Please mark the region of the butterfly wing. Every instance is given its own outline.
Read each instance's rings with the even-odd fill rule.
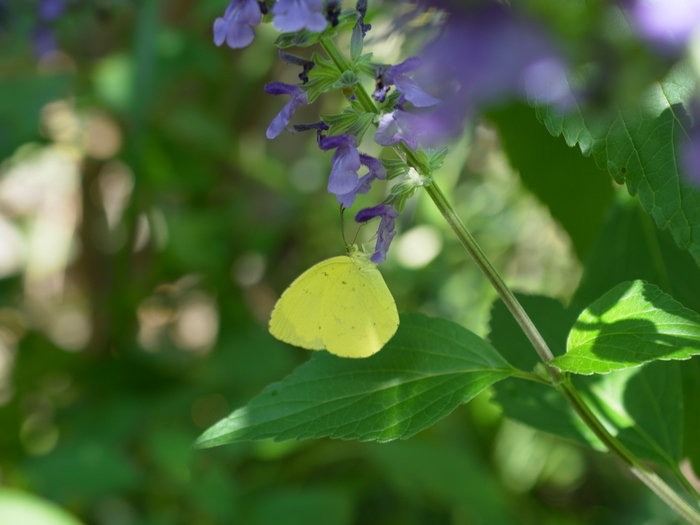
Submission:
[[[338,270],[338,265],[346,265],[351,264],[351,259],[345,255],[328,259],[313,266],[297,278],[282,295],[275,306],[271,315],[269,326],[270,333],[278,339],[293,345],[313,350],[319,350],[327,348],[321,335],[323,301],[334,275]]]
[[[328,351],[339,356],[356,358],[367,357],[379,351],[391,338],[398,328],[399,318],[394,300],[377,267],[363,254],[355,254],[350,257],[344,257],[345,261],[335,263],[330,272],[328,286],[323,296],[323,306],[320,312],[321,339]]]

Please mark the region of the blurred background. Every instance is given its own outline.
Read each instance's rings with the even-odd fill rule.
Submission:
[[[0,508],[15,503],[52,513],[53,517],[13,523],[72,523],[63,511],[79,523],[101,525],[492,524],[675,523],[671,513],[609,458],[502,419],[488,392],[410,441],[385,444],[333,441],[243,443],[199,451],[190,447],[200,432],[309,359],[309,352],[284,345],[267,334],[266,322],[276,299],[295,277],[319,260],[345,252],[337,203],[325,190],[331,155],[318,150],[313,133],[285,134],[269,142],[264,131],[285,101],[264,94],[262,85],[273,80],[296,82],[297,68],[280,62],[273,44],[278,33],[268,24],[257,27],[255,44],[241,51],[214,47],[211,26],[227,5],[227,0],[66,0],[56,13],[39,0],[0,1]],[[606,210],[603,202],[576,246],[513,169],[493,125],[519,114],[521,133],[537,122],[526,107],[515,107],[478,123],[451,146],[452,153],[437,177],[480,243],[516,290],[569,301],[581,274],[581,261]],[[485,337],[494,294],[427,199],[419,194],[400,217],[397,236],[382,271],[401,311],[418,311],[451,319]],[[394,63],[407,57],[411,44],[401,32],[367,43],[380,62]],[[341,109],[341,99],[330,96],[298,110],[294,122],[308,122]],[[373,35],[385,34],[394,15],[389,6],[371,1]],[[381,202],[389,188],[378,185],[352,211]],[[595,172],[604,188],[608,203],[614,190],[606,175]],[[355,235],[354,224],[346,219],[346,234]]]

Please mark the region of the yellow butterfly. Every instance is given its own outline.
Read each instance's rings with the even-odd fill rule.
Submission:
[[[270,332],[275,338],[293,345],[313,350],[325,349],[338,356],[356,358],[367,357],[379,351],[395,333],[400,322],[394,300],[376,265],[369,260],[369,255],[357,251],[356,247],[349,247],[347,255],[330,258],[315,265],[298,277],[281,296],[272,312],[269,327]]]

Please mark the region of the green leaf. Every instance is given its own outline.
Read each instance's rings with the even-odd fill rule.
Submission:
[[[408,168],[402,159],[381,159],[383,165],[387,172],[387,180],[391,180],[399,176],[407,174]]]
[[[592,155],[600,168],[605,168],[616,181],[626,184],[630,194],[637,195],[645,211],[652,215],[657,226],[662,229],[669,228],[678,246],[689,251],[696,261],[700,264],[700,191],[684,181],[679,171],[677,148],[680,140],[687,136],[689,120],[683,105],[688,103],[694,91],[696,76],[688,65],[679,65],[671,71],[664,81],[653,85],[634,108],[617,108],[614,114],[594,114],[592,110],[576,111],[563,116],[553,108],[541,107],[537,109],[538,116],[554,136],[563,135],[569,146],[579,145],[584,155]]]
[[[594,159],[582,156],[578,151],[569,147],[562,140],[552,136],[538,120],[534,109],[521,104],[515,104],[489,113],[488,117],[497,127],[500,140],[512,166],[517,169],[525,186],[536,195],[538,199],[548,207],[552,215],[563,227],[569,235],[578,255],[582,257],[589,251],[612,200],[614,190],[606,173],[597,167]]]
[[[572,377],[575,386],[589,406],[612,434],[642,459],[673,468],[680,458],[680,443],[683,433],[683,405],[681,401],[679,363],[654,362],[644,366],[601,375]],[[493,386],[497,394],[495,399],[503,408],[505,415],[539,430],[590,446],[597,450],[605,450],[604,446],[593,433],[581,420],[559,392],[543,384],[509,378]],[[493,309],[489,339],[504,356],[521,368],[528,369],[538,361],[535,352],[502,302],[498,300]],[[518,299],[538,327],[555,355],[563,351],[567,327],[573,323],[576,313],[566,310],[559,302],[549,298],[518,295]]]
[[[455,519],[452,523],[474,523],[506,525],[517,522],[513,518],[514,503],[487,462],[481,449],[469,443],[440,440],[429,441],[418,438],[379,445],[366,445],[364,450],[368,450],[377,464],[379,471],[387,478],[387,482],[401,492],[406,501],[420,501],[428,496],[431,501],[438,501],[450,508]],[[397,521],[394,523],[406,523],[406,521]]]
[[[350,51],[351,59],[355,62],[360,58],[363,48],[363,40],[362,27],[360,24],[356,24],[353,28],[351,36],[350,47]]]
[[[365,75],[373,79],[375,78],[376,74],[377,65],[372,61],[373,57],[373,53],[366,53],[358,58],[356,62],[353,65],[353,70],[357,72]]]
[[[312,60],[316,65],[308,72],[309,82],[302,86],[306,91],[309,104],[313,102],[319,95],[337,89],[336,83],[341,79],[341,73],[332,61],[323,57],[317,53],[312,54]]]
[[[359,115],[351,111],[350,111],[339,114],[329,115],[321,115],[322,120],[329,126],[328,135],[330,136],[339,135],[347,131],[357,122]]]
[[[619,190],[615,203],[588,258],[580,284],[572,301],[572,308],[577,309],[588,304],[620,282],[641,279],[651,282],[686,306],[700,312],[700,282],[696,263],[688,252],[677,247],[669,232],[656,229],[653,224],[653,219],[642,210],[638,201],[628,195],[626,191]],[[684,442],[683,457],[689,458],[696,472],[700,474],[700,440],[696,439],[700,432],[700,412],[695,408],[696,400],[700,398],[700,359],[691,359],[680,366],[682,376],[684,417],[683,428]],[[519,365],[508,356],[504,354],[513,365]]]
[[[488,343],[464,328],[451,322],[416,314],[403,314],[399,329],[393,339],[377,355],[364,359],[343,359],[325,352],[317,352],[310,361],[296,369],[294,373],[281,382],[269,386],[247,406],[238,410],[206,431],[195,444],[200,447],[211,447],[236,441],[274,438],[278,440],[318,438],[328,436],[333,438],[386,441],[407,438],[428,427],[447,415],[459,405],[467,402],[490,385],[510,375],[513,369]]]
[[[655,286],[641,281],[629,283],[622,283],[611,290],[581,313],[569,336],[567,343],[567,353],[554,359],[551,363],[563,370],[581,374],[606,373],[643,364],[657,359],[665,360],[688,359],[692,356],[700,353],[700,315],[686,308]]]
[[[14,489],[1,487],[0,492],[0,523],[9,524],[42,525],[81,525],[82,522],[51,501],[43,499],[37,496]]]
[[[700,312],[700,282],[697,265],[690,254],[676,245],[668,231],[661,231],[654,227],[653,219],[643,211],[637,199],[630,197],[626,191],[619,189],[615,201],[587,259],[581,282],[571,302],[574,307],[581,310],[616,285],[624,281],[643,280],[655,285],[690,309]]]
[[[672,468],[676,467],[681,458],[683,431],[683,409],[681,383],[678,363],[652,362],[640,368],[623,370],[603,377],[589,378],[585,388],[589,393],[586,397],[591,407],[612,433],[634,454],[642,459]]]
[[[344,71],[334,86],[338,89],[347,88],[351,88],[355,85],[361,82],[355,73],[350,71]]]
[[[683,425],[683,457],[688,457],[696,475],[700,475],[700,439],[697,438],[700,434],[700,410],[697,409],[697,400],[700,399],[700,360],[694,359],[690,361],[682,364],[681,370],[683,393],[684,418]]]
[[[352,126],[349,128],[348,132],[358,138],[358,143],[361,143],[364,135],[368,130],[372,124],[375,116],[373,113],[362,113]]]

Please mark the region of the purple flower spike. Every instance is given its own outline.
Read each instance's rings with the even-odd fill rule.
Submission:
[[[353,205],[358,194],[367,194],[371,188],[371,183],[376,179],[386,180],[386,170],[380,160],[365,154],[360,154],[360,164],[368,168],[368,173],[359,178],[354,188],[349,192],[345,194],[337,194],[336,198],[341,205],[345,208],[349,208]]]
[[[291,99],[282,109],[278,115],[273,119],[266,132],[267,139],[272,139],[278,136],[286,127],[289,123],[296,109],[299,105],[308,103],[306,92],[298,86],[286,84],[279,82],[271,82],[264,87],[265,92],[272,95],[290,95]]]
[[[418,138],[420,134],[420,117],[400,110],[396,110],[391,113],[383,115],[379,123],[374,139],[377,143],[383,146],[391,146],[403,141],[410,149],[415,150],[419,144]]]
[[[378,88],[374,95],[378,100],[383,101],[383,97],[386,93],[386,86],[395,85],[397,90],[410,102],[417,107],[428,107],[440,103],[440,100],[424,92],[415,81],[408,77],[405,73],[414,71],[421,66],[421,60],[416,57],[412,57],[397,65],[387,67],[379,76],[379,83]]]
[[[400,214],[393,206],[383,203],[376,206],[360,210],[355,217],[355,221],[359,223],[364,223],[377,217],[381,217],[377,235],[377,240],[374,253],[371,257],[371,261],[378,264],[384,261],[391,242],[396,234],[395,227],[395,219]]]
[[[332,167],[328,183],[328,192],[337,196],[345,195],[350,193],[354,190],[358,183],[358,175],[357,173],[361,166],[360,155],[357,149],[357,137],[347,134],[327,137],[322,137],[319,142],[319,146],[322,150],[327,151],[331,149],[336,149],[332,159]]]
[[[225,41],[230,48],[243,48],[252,43],[255,35],[252,27],[261,23],[262,16],[259,4],[254,0],[231,0],[231,1],[225,12],[223,17],[217,18],[214,23],[214,41],[217,46],[221,46]]]
[[[314,32],[321,32],[326,29],[327,21],[323,14],[323,4],[322,0],[279,0],[272,9],[272,13],[274,16],[273,23],[275,27],[281,31],[291,32],[295,32],[305,29]]]

